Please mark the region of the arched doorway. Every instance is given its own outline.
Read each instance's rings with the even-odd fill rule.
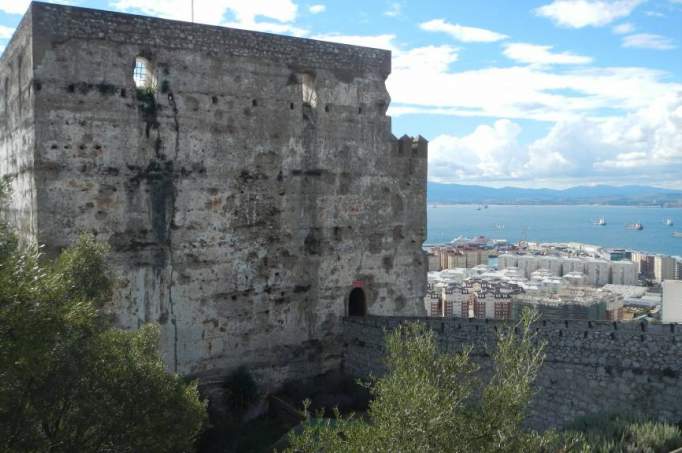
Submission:
[[[348,301],[348,316],[366,316],[367,313],[366,300],[365,294],[362,288],[354,288],[350,293]]]

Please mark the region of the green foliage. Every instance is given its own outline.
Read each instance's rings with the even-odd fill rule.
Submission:
[[[581,435],[584,443],[590,451],[600,453],[617,453],[621,452],[632,453],[666,453],[682,446],[682,430],[677,426],[666,423],[650,421],[638,416],[626,416],[619,414],[600,414],[577,419],[568,429],[575,431],[575,435]]]
[[[541,434],[525,431],[521,425],[527,405],[532,395],[532,384],[542,363],[544,345],[537,341],[531,327],[537,316],[527,310],[518,325],[501,333],[493,357],[495,365],[493,375],[483,386],[476,374],[478,368],[471,359],[469,349],[456,353],[444,353],[439,351],[432,331],[418,323],[402,325],[387,335],[387,373],[370,385],[372,399],[366,418],[343,418],[337,414],[334,420],[309,420],[300,433],[291,433],[289,452],[488,452],[565,451],[579,447],[578,440],[552,432]]]
[[[21,249],[5,227],[0,237],[0,276],[0,451],[105,452],[176,452],[190,451],[205,419],[205,408],[199,397],[195,384],[187,384],[179,377],[166,373],[158,352],[158,327],[146,326],[134,333],[111,328],[96,309],[111,297],[111,283],[105,264],[106,249],[89,237],[84,237],[53,262],[49,262],[33,248]]]
[[[157,111],[156,94],[156,90],[151,87],[146,87],[142,88],[136,88],[136,99],[137,97],[139,107],[143,114],[150,117],[154,117]]]
[[[226,379],[223,385],[225,402],[228,407],[232,408],[235,412],[240,413],[244,412],[252,404],[258,401],[259,395],[258,386],[253,378],[244,366],[240,367]]]
[[[112,283],[109,277],[106,264],[104,258],[110,249],[104,244],[96,242],[92,236],[83,235],[74,246],[66,250],[59,256],[54,270],[57,277],[64,282],[68,282],[72,285],[66,289],[68,297],[74,299],[89,300],[100,306],[111,299],[111,289]]]

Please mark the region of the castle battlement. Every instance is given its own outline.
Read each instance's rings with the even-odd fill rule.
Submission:
[[[682,420],[682,401],[678,396],[682,382],[682,324],[652,324],[636,322],[576,321],[540,320],[533,325],[538,340],[545,344],[545,360],[535,384],[537,392],[532,401],[528,423],[538,429],[561,426],[572,421],[577,417],[597,413],[616,412],[647,415],[655,419],[673,421]],[[344,319],[344,334],[346,346],[344,369],[351,374],[361,376],[383,373],[384,338],[387,332],[406,322],[418,321],[425,324],[434,332],[436,340],[443,350],[454,352],[470,347],[472,358],[480,365],[483,380],[492,370],[491,356],[495,349],[497,334],[515,326],[514,322],[416,317],[368,317]]]

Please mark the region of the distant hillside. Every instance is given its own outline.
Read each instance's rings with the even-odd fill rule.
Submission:
[[[594,186],[580,186],[562,190],[544,189],[529,189],[508,187],[496,188],[472,185],[445,184],[429,182],[427,187],[429,203],[455,204],[459,203],[466,204],[592,204],[619,205],[642,205],[675,206],[682,207],[682,191],[673,190],[644,186],[623,186],[619,187],[602,185]]]

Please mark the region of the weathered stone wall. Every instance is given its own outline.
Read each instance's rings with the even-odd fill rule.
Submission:
[[[353,285],[364,287],[369,314],[420,314],[425,284],[425,265],[421,245],[425,237],[426,141],[393,138],[385,111],[390,100],[384,82],[390,71],[390,52],[252,32],[76,8],[36,3],[31,7],[35,96],[35,170],[37,237],[52,253],[71,243],[83,232],[90,232],[112,246],[111,262],[117,278],[116,305],[110,308],[120,326],[134,328],[150,320],[162,324],[162,350],[170,369],[210,379],[245,363],[268,385],[308,376],[341,366],[341,323]],[[159,86],[153,100],[137,97],[132,68],[138,55],[152,62]],[[316,107],[303,104],[302,83],[304,74],[314,77],[318,100]]]
[[[529,425],[538,429],[562,426],[579,416],[614,411],[632,414],[640,412],[653,418],[678,422],[682,419],[682,399],[679,392],[682,387],[682,326],[672,324],[620,323],[577,321],[546,321],[535,324],[540,340],[546,341],[546,359],[536,382],[537,393],[531,404],[528,421]],[[350,318],[344,321],[344,331],[346,346],[344,369],[353,375],[364,376],[370,372],[381,373],[384,335],[387,329],[395,328],[398,324],[415,318],[382,317]],[[497,331],[509,326],[502,321],[493,321],[421,318],[435,332],[442,348],[451,351],[458,351],[467,344],[473,346],[472,355],[485,372],[491,370],[490,354],[494,350]]]
[[[34,161],[34,95],[32,53],[32,17],[28,13],[23,19],[0,59],[0,176],[7,176],[11,178],[10,189],[12,194],[1,217],[15,225],[20,240],[29,243],[35,243],[37,230],[35,213],[36,194],[33,171]]]

